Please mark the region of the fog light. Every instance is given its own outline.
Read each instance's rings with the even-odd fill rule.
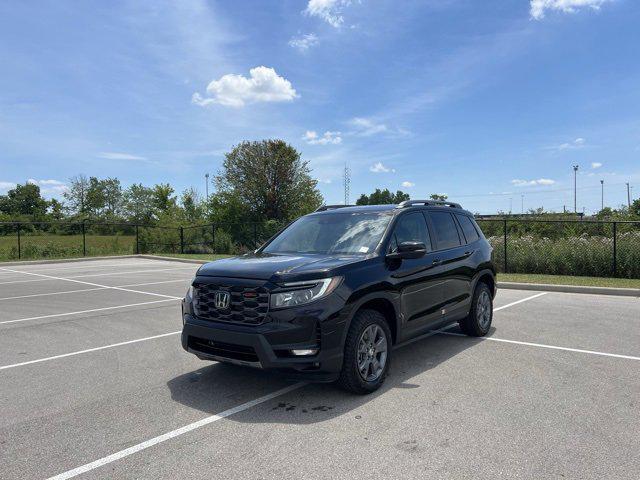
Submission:
[[[290,350],[290,353],[295,356],[308,356],[315,355],[318,351],[318,349],[293,349],[295,350]]]

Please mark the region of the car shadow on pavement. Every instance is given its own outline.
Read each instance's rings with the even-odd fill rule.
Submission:
[[[310,384],[301,389],[267,402],[268,411],[260,410],[260,415],[243,413],[230,416],[229,420],[247,423],[271,423],[308,424],[320,422],[345,414],[395,389],[416,389],[422,386],[421,382],[430,382],[429,377],[422,374],[436,368],[453,357],[478,344],[481,340],[467,336],[433,335],[394,350],[391,367],[385,383],[379,390],[369,395],[360,396],[348,393],[331,384]],[[267,385],[271,387],[266,392],[261,388],[255,395],[244,400],[239,398],[240,403],[277,390],[293,383],[282,376],[265,371],[221,363],[214,363],[190,373],[173,378],[167,384],[173,400],[189,407],[211,414],[220,413],[216,408],[219,397],[231,397],[237,394],[226,385],[241,384],[262,386]],[[453,333],[459,333],[457,327],[449,330]],[[493,327],[488,335],[495,333]]]

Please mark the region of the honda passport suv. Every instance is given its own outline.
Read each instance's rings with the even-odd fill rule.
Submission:
[[[324,206],[290,224],[253,253],[208,263],[199,268],[182,304],[182,347],[200,358],[277,371],[291,377],[320,382],[337,382],[349,391],[362,394],[379,389],[390,367],[393,346],[456,321],[464,333],[473,336],[484,336],[491,326],[496,285],[492,249],[471,214],[455,203],[426,200],[409,200],[396,205],[360,206]]]

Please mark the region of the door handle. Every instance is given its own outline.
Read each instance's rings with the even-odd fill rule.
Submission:
[[[437,266],[442,264],[443,263],[442,260],[436,259],[434,259],[432,263],[433,266]]]

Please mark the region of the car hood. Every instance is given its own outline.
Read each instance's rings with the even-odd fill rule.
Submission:
[[[202,266],[197,272],[198,276],[232,277],[265,280],[269,280],[275,282],[305,280],[339,274],[341,267],[364,260],[366,256],[358,255],[326,255],[304,254],[266,254],[250,254],[213,261]]]

